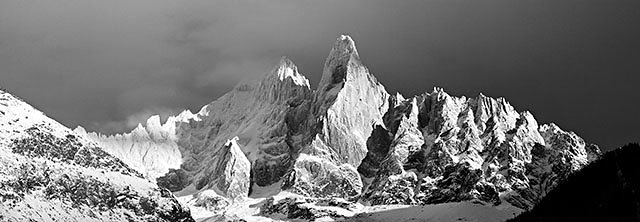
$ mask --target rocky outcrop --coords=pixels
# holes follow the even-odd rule
[[[248,196],[250,184],[250,174],[251,164],[242,152],[237,143],[238,139],[239,138],[235,137],[226,142],[223,148],[213,157],[216,161],[212,171],[205,173],[203,177],[196,183],[196,189],[213,189],[217,191],[223,196],[232,200],[240,200]]]
[[[299,219],[311,221],[325,217],[336,219],[343,219],[348,215],[341,214],[341,212],[351,210],[355,208],[354,204],[342,199],[330,198],[311,198],[289,197],[277,200],[271,196],[265,200],[260,210],[260,214],[268,216],[275,215],[283,215],[287,219]]]
[[[185,188],[192,183],[192,180],[188,174],[182,169],[169,169],[169,172],[163,176],[156,179],[158,186],[165,188],[173,192],[179,191]]]
[[[295,163],[292,172],[286,177],[282,188],[307,196],[318,197],[353,197],[358,196],[363,186],[357,171],[353,166],[345,163],[338,165],[334,162],[314,155],[300,154]]]
[[[229,205],[231,204],[227,199],[217,194],[215,191],[211,190],[206,190],[206,191],[199,193],[196,195],[195,202],[194,206],[199,207],[201,207],[213,212],[218,212],[224,209]]]

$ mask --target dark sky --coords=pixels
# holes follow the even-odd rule
[[[541,123],[554,122],[607,149],[640,139],[640,95],[638,85],[640,81],[640,1],[607,0],[465,1],[460,0],[424,1],[185,1],[152,0],[144,1],[115,0],[107,1],[11,1],[0,1],[0,86],[18,95],[69,127],[80,124],[91,130],[110,132],[126,129],[154,113],[169,114],[185,108],[196,110],[229,90],[241,79],[258,77],[271,69],[283,55],[290,57],[315,86],[319,81],[324,60],[337,36],[345,32],[355,39],[363,61],[390,92],[398,91],[407,96],[429,91],[436,85],[455,95],[475,96],[480,92],[496,97],[505,97],[519,110],[530,110]]]

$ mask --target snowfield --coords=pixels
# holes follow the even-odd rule
[[[393,221],[399,222],[412,221],[430,221],[434,222],[461,221],[494,222],[505,221],[520,214],[523,210],[506,203],[498,206],[494,206],[488,203],[467,201],[465,202],[447,203],[421,206],[409,205],[387,205],[365,206],[360,203],[356,203],[347,209],[341,207],[331,206],[321,206],[311,203],[303,203],[299,205],[317,210],[326,210],[335,212],[339,217],[323,217],[313,218],[317,221],[344,221],[361,222],[374,221],[378,222]],[[240,219],[259,222],[266,221],[307,221],[310,219],[302,218],[288,218],[288,215],[279,213],[271,214],[265,214],[260,211],[269,198],[248,198],[241,202],[232,204],[223,209],[214,212],[208,210],[204,207],[193,206],[197,200],[196,196],[187,195],[177,198],[183,203],[189,206],[193,216],[196,221],[219,221],[223,218],[227,220]],[[293,198],[301,201],[306,198],[286,191],[272,196],[275,202],[280,201],[286,198]]]

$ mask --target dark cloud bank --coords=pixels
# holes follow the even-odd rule
[[[638,1],[550,1],[465,1],[459,0],[433,1],[89,1],[0,1],[0,86],[20,96],[68,126],[82,125],[92,130],[111,132],[130,127],[153,113],[168,115],[184,108],[195,110],[231,89],[239,80],[264,75],[284,54],[294,60],[314,85],[319,81],[324,60],[335,38],[342,33],[350,34],[356,41],[362,60],[388,89],[410,95],[422,93],[438,85],[454,95],[476,96],[479,92],[507,98],[518,110],[530,110],[540,122],[555,122],[608,149],[640,139],[640,94],[637,87],[640,82],[640,9]]]

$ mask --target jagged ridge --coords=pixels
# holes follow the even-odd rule
[[[155,120],[130,134],[159,128],[161,137],[139,136],[140,140],[123,136],[107,137],[95,134],[90,134],[112,154],[134,163],[152,180],[169,171],[158,182],[177,191],[204,192],[215,185],[213,177],[220,170],[217,163],[226,155],[225,144],[227,140],[238,136],[237,144],[251,164],[249,171],[251,191],[261,193],[275,184],[286,190],[313,197],[344,197],[352,200],[359,199],[374,204],[424,204],[471,200],[476,200],[497,205],[506,202],[524,209],[528,209],[553,188],[558,181],[592,161],[600,154],[597,146],[589,144],[573,133],[564,131],[553,124],[539,126],[530,112],[518,112],[503,98],[494,99],[481,94],[475,98],[453,97],[437,87],[433,92],[408,98],[398,94],[391,96],[362,63],[354,42],[349,36],[343,35],[338,38],[325,62],[321,80],[316,90],[311,90],[308,82],[291,61],[283,57],[278,65],[259,82],[241,82],[230,92],[202,108],[198,113],[171,120],[159,127]],[[139,144],[159,144],[171,152]],[[227,198],[235,198],[218,189],[218,194]],[[121,139],[127,142],[109,142]]]

